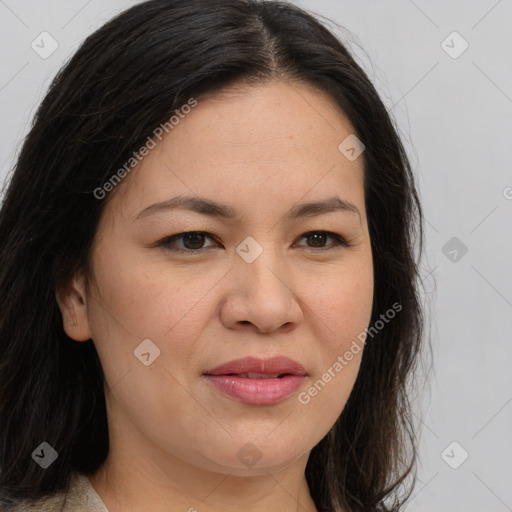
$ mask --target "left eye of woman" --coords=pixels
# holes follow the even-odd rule
[[[209,233],[197,231],[198,232],[189,232],[181,233],[165,238],[158,243],[159,246],[163,246],[170,250],[180,252],[201,252],[212,247],[202,247],[206,239],[216,240]],[[299,239],[306,239],[314,244],[310,249],[325,250],[341,246],[348,247],[351,245],[342,237],[334,233],[326,231],[311,231],[302,235]],[[334,242],[329,246],[324,246],[325,242],[327,238],[332,238]],[[177,240],[182,242],[182,247],[171,247]]]
[[[324,241],[328,238],[331,238],[335,241],[331,245],[335,247],[340,246],[349,247],[350,245],[346,240],[346,239],[334,233],[325,231],[314,231],[303,234],[300,238],[305,238],[313,241],[314,244],[318,244],[311,248],[329,249],[331,247],[327,246],[327,247],[323,246],[322,241]]]

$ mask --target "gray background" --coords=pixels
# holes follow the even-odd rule
[[[395,118],[417,175],[426,216],[427,251],[422,268],[425,286],[424,301],[430,316],[434,371],[416,412],[423,423],[418,484],[407,511],[495,512],[512,511],[512,379],[509,366],[512,354],[512,171],[511,136],[512,115],[512,0],[433,1],[305,0],[298,4],[334,20],[350,32],[339,31],[368,73]],[[0,0],[0,181],[6,178],[37,106],[55,73],[91,32],[116,13],[136,3],[123,0],[45,0]],[[44,59],[30,47],[43,31],[49,32],[59,45],[52,55]]]

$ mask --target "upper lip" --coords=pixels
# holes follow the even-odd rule
[[[206,372],[205,375],[221,375],[255,373],[276,373],[280,374],[300,375],[304,376],[307,375],[304,367],[299,363],[287,357],[282,356],[272,357],[273,358],[262,359],[255,357],[246,357],[230,361]]]

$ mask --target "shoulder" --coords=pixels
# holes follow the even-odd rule
[[[99,496],[95,491],[86,475],[76,472],[72,475],[69,488],[67,492],[57,493],[51,496],[32,501],[26,501],[18,505],[12,512],[109,512]]]
[[[39,500],[31,501],[25,500],[21,502],[13,509],[8,508],[9,512],[63,512],[66,496],[64,493],[59,493],[51,496],[38,499]]]

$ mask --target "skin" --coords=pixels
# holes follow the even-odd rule
[[[299,403],[298,394],[310,388],[350,347],[370,321],[374,285],[371,248],[365,211],[362,157],[350,162],[338,149],[338,144],[355,130],[329,96],[307,85],[282,81],[228,89],[203,99],[113,192],[99,224],[92,253],[93,276],[76,275],[57,295],[67,335],[80,342],[93,338],[104,370],[111,451],[104,465],[88,478],[111,512],[146,510],[149,502],[153,511],[316,511],[305,480],[305,468],[310,451],[328,433],[345,406],[359,370],[362,350],[307,404]],[[303,364],[309,376],[297,392],[278,404],[265,406],[246,405],[223,395],[204,378],[202,373],[230,360],[251,355],[262,357],[285,355]],[[143,208],[179,195],[199,196],[227,204],[240,214],[238,219],[220,219],[181,209],[162,211],[134,219]],[[286,212],[296,204],[335,197],[354,203],[361,215],[340,211],[286,221]],[[143,339],[151,339],[161,354],[147,367],[133,353]],[[255,239],[264,252],[249,264],[235,250],[248,235]],[[191,231],[205,231],[213,236],[199,241],[178,240],[166,248],[156,244],[165,237]],[[262,458],[249,468],[236,455],[248,442],[256,446]],[[336,246],[332,237],[316,240],[303,236],[310,231],[331,231],[350,241],[351,247]]]

